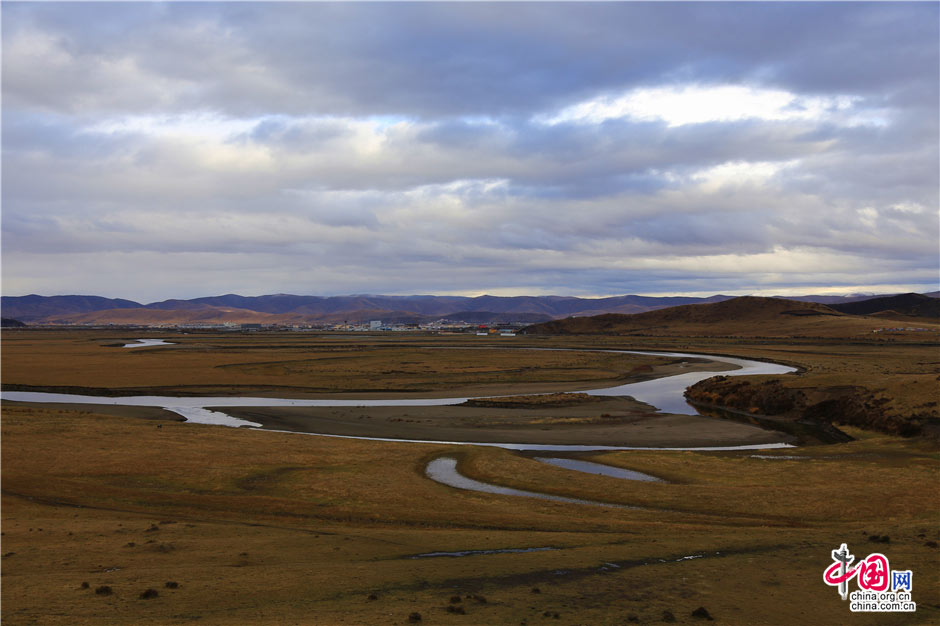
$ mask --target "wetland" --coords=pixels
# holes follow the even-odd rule
[[[740,442],[741,431],[708,432],[707,423],[781,437],[777,432],[743,421],[662,412],[628,398],[571,394],[619,386],[658,367],[681,367],[667,357],[544,351],[507,352],[498,338],[433,337],[248,335],[154,335],[177,345],[121,350],[110,346],[135,340],[116,331],[4,331],[3,389],[80,393],[103,388],[110,401],[126,395],[264,395],[302,398],[320,394],[438,398],[496,396],[491,406],[405,407],[360,407],[281,407],[262,430],[187,423],[158,406],[3,403],[3,619],[5,623],[406,624],[416,611],[425,623],[503,624],[536,623],[558,612],[560,623],[622,624],[628,615],[655,624],[669,610],[683,624],[700,605],[723,624],[838,623],[847,611],[837,594],[819,580],[832,550],[846,541],[855,554],[882,551],[894,567],[914,570],[916,615],[853,615],[858,624],[934,623],[940,613],[938,482],[940,451],[932,436],[903,437],[836,423],[850,441],[777,450],[591,450],[548,455],[657,477],[664,482],[631,480],[559,467],[536,459],[547,454],[448,442],[441,436],[450,426],[470,433],[610,429],[596,441],[632,441],[643,432],[653,448]],[[861,386],[886,399],[881,406],[901,416],[931,411],[937,346],[849,341],[787,341],[515,337],[512,346],[689,352],[773,361],[797,368],[796,374],[764,374],[740,380],[772,380],[803,393]],[[385,422],[387,428],[422,427],[436,434],[423,444],[277,433],[310,419],[336,423]],[[434,482],[424,474],[429,463],[452,458],[461,476],[480,483],[610,506],[471,491]],[[327,371],[331,364],[342,371],[318,378],[312,365]],[[427,346],[469,346],[475,350],[436,350]],[[456,595],[465,613],[447,611]],[[159,596],[141,600],[144,590],[160,588]],[[465,553],[469,558],[412,558]],[[281,377],[270,372],[298,360]],[[114,592],[106,597],[93,591],[104,585]]]

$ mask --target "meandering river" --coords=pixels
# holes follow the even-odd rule
[[[108,397],[53,393],[6,391],[0,394],[0,399],[11,401],[82,404],[103,404],[158,407],[177,413],[190,422],[238,427],[261,427],[258,423],[240,419],[206,407],[250,407],[307,406],[311,407],[370,406],[440,406],[464,403],[469,397],[422,399],[289,399],[246,397],[188,397],[148,396]],[[599,396],[631,396],[664,412],[691,415],[699,413],[684,399],[684,391],[688,386],[715,375],[715,371],[700,371],[583,392]],[[626,506],[565,497],[483,483],[459,474],[456,459],[441,457],[431,461],[426,468],[428,478],[452,487],[495,494],[537,498],[561,502],[618,508],[636,508]],[[492,446],[522,451],[565,452],[631,450],[684,450],[707,451],[760,449],[792,447],[785,443],[732,446],[716,446],[689,448],[654,448],[648,447],[455,442],[301,433],[318,436],[384,441]],[[792,373],[795,368],[777,364],[727,357],[684,353],[617,350],[586,350],[584,351],[651,355],[678,358],[701,359],[732,365],[738,369],[720,372],[728,376]],[[547,457],[536,457],[539,461],[582,472],[602,474],[630,480],[659,481],[656,477],[626,470],[578,460]],[[169,344],[160,340],[139,340],[148,343],[128,344],[127,348]]]
[[[293,407],[410,406],[439,406],[460,404],[472,398],[466,397],[447,398],[333,399],[300,399],[222,396],[215,397],[130,396],[124,397],[111,397],[39,392],[5,391],[0,394],[0,399],[11,401],[48,403],[99,404],[158,407],[177,413],[191,422],[239,427],[261,427],[258,423],[233,417],[223,412],[206,408],[243,407]],[[696,415],[697,411],[685,401],[684,392],[687,387],[719,373],[706,371],[680,374],[647,381],[585,391],[586,394],[601,396],[630,396],[668,413]],[[778,364],[728,357],[675,352],[659,352],[624,350],[582,350],[586,352],[600,352],[662,356],[676,358],[703,359],[734,366],[734,370],[719,372],[727,376],[736,376],[762,374],[784,374],[794,372],[795,368]],[[621,446],[549,445],[506,443],[448,442],[330,435],[337,437],[423,443],[447,443],[471,445],[488,445],[517,450],[571,451],[650,449],[682,449],[678,448],[641,448]],[[687,448],[701,450],[753,449],[790,446],[781,443],[750,446]]]

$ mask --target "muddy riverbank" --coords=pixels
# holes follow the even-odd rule
[[[780,433],[753,425],[708,417],[657,413],[654,408],[628,398],[606,398],[579,406],[545,409],[515,409],[466,406],[400,407],[225,407],[225,413],[234,417],[262,424],[267,429],[352,436],[467,442],[671,447],[723,445],[744,445],[792,441]]]

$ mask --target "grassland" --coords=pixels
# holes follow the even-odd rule
[[[422,624],[592,624],[663,623],[666,610],[680,623],[703,623],[691,613],[700,606],[724,624],[927,624],[940,622],[940,446],[931,437],[901,438],[847,428],[856,442],[766,453],[770,460],[751,453],[621,452],[589,455],[592,460],[665,477],[670,484],[641,483],[571,472],[496,448],[348,440],[174,422],[155,409],[126,415],[10,404],[4,405],[2,423],[2,619],[5,624],[406,624],[419,612]],[[246,346],[197,351],[190,362],[176,355],[182,348],[126,350],[105,347],[121,338],[115,334],[9,334],[4,331],[4,385],[126,388],[149,382],[162,386],[267,388],[259,374],[220,366],[269,360],[313,360],[285,336],[245,336]],[[535,338],[524,341],[539,347],[636,347],[711,352],[785,361],[802,369],[784,385],[865,385],[885,395],[898,411],[923,409],[932,392],[918,381],[935,376],[936,346],[907,343],[730,340]],[[594,371],[595,382],[644,373],[630,359],[591,370],[591,361],[546,361],[547,373],[491,362],[496,350],[426,350],[433,338],[396,339],[318,338],[345,358],[374,351],[383,354],[346,371],[346,390],[380,383],[381,371],[422,365],[394,362],[427,357],[407,390],[433,394],[450,354],[462,354],[466,379],[455,374],[448,382],[469,389],[562,386],[560,373]],[[912,569],[918,613],[854,615],[820,576],[842,541],[860,558],[873,551],[887,554],[893,569]],[[619,510],[449,489],[424,477],[426,462],[442,455],[458,458],[461,472],[479,481],[639,507]],[[428,552],[552,547],[538,552],[412,559]],[[595,410],[596,403],[546,409],[546,417]],[[497,366],[513,382],[474,378],[481,368]],[[284,383],[295,390],[311,388],[303,374]],[[479,345],[468,339],[440,338],[438,345]],[[220,372],[239,372],[240,379],[207,379]],[[149,379],[136,369],[139,362],[160,378]],[[180,335],[184,345],[210,339]],[[541,411],[537,409],[493,407],[495,411]],[[85,365],[56,364],[56,355]],[[193,362],[185,376],[174,370]],[[112,595],[95,594],[104,585]],[[140,598],[150,588],[157,597]],[[538,352],[542,356],[579,354]]]
[[[460,337],[416,336],[401,341],[366,335],[327,335],[303,333],[159,335],[176,344],[168,347],[123,349],[121,345],[135,336],[105,331],[4,331],[2,377],[4,388],[51,388],[106,395],[157,393],[164,395],[273,395],[297,397],[313,394],[366,393],[397,393],[461,395],[465,390],[480,394],[523,389],[536,392],[604,386],[669,372],[671,359],[650,356],[573,352],[508,352],[505,343],[486,339],[475,343]],[[441,350],[446,347],[473,348],[464,350]]]
[[[576,474],[494,449],[352,441],[166,422],[160,424],[131,418],[19,408],[6,409],[3,421],[3,618],[5,623],[197,623],[403,624],[414,611],[427,623],[499,624],[538,623],[557,612],[564,624],[621,624],[633,614],[642,622],[659,622],[668,610],[682,623],[692,623],[691,612],[702,605],[721,623],[757,624],[847,623],[848,609],[820,579],[831,550],[844,540],[856,552],[884,551],[895,566],[915,571],[916,616],[851,616],[860,624],[932,623],[937,617],[940,551],[925,544],[937,541],[937,451],[923,441],[876,437],[830,449],[820,447],[797,452],[806,461],[757,459],[746,453],[621,453],[598,455],[597,460],[663,476],[678,484],[658,485]],[[458,491],[426,480],[421,473],[425,461],[443,454],[460,456],[462,472],[482,480],[657,509],[624,511]],[[451,558],[408,558],[427,552],[552,547],[550,551]],[[459,596],[466,615],[446,612],[453,596]],[[869,543],[868,535],[890,536],[890,545]],[[139,594],[153,587],[160,596],[142,600]],[[100,586],[110,586],[113,596],[95,595]]]

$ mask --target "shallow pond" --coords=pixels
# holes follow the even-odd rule
[[[148,347],[157,346],[176,345],[176,344],[159,339],[139,339],[132,343],[128,343],[121,347],[126,348],[131,348]]]

